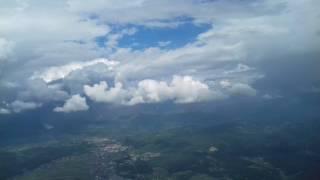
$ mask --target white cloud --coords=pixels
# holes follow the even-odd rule
[[[1,11],[3,12],[0,17],[0,27],[1,25],[0,33],[10,38],[20,42],[24,41],[29,42],[48,42],[55,43],[67,40],[79,40],[88,41],[97,36],[103,35],[107,34],[110,30],[108,26],[101,24],[97,24],[96,21],[92,20],[91,21],[83,19],[78,15],[66,10],[66,5],[64,0],[54,1],[56,2],[45,3],[34,0],[25,1],[27,6],[19,11],[14,11],[14,8],[20,6],[17,4],[10,7],[6,2],[1,5],[4,9],[8,8],[8,11]],[[29,44],[38,48],[39,48],[39,44]],[[47,11],[43,12],[44,7]],[[26,37],[25,33],[29,33]]]
[[[10,104],[10,106],[14,112],[18,113],[23,111],[30,110],[38,108],[42,106],[42,104],[33,102],[26,102],[18,100],[15,101]]]
[[[36,71],[40,72],[49,67],[54,66],[61,66],[76,61],[82,61],[99,57],[103,57],[102,55],[104,50],[98,47],[95,41],[97,36],[106,36],[110,31],[110,27],[104,23],[100,23],[93,19],[74,13],[70,12],[67,8],[66,0],[61,0],[49,2],[41,2],[36,0],[18,1],[1,1],[0,14],[0,68],[0,74],[1,78],[8,78],[8,81],[25,81]],[[4,59],[7,63],[1,63]]]
[[[254,68],[249,67],[248,65],[242,64],[241,63],[237,65],[235,69],[234,67],[234,69],[225,71],[226,74],[239,73],[240,73],[252,70]]]
[[[256,90],[250,85],[265,74],[258,68],[271,59],[281,59],[279,55],[284,58],[298,54],[315,54],[319,51],[320,43],[320,27],[318,21],[320,14],[318,10],[319,0],[274,0],[238,2],[232,1],[157,0],[124,0],[120,2],[116,0],[92,0],[89,4],[85,1],[71,0],[64,0],[45,2],[34,0],[26,1],[6,1],[1,4],[0,27],[0,60],[9,60],[7,66],[3,68],[7,63],[0,64],[0,87],[23,92],[13,93],[25,101],[47,101],[51,93],[51,100],[63,100],[67,94],[59,88],[36,83],[31,87],[20,88],[30,79],[41,79],[47,83],[54,84],[56,80],[64,80],[60,85],[69,90],[71,94],[78,94],[83,92],[70,90],[78,86],[81,91],[84,84],[89,84],[109,78],[116,79],[116,86],[111,88],[101,83],[96,86],[87,86],[87,96],[96,101],[124,104],[133,104],[150,102],[161,102],[169,100],[179,103],[200,101],[220,96],[213,87],[203,82],[218,82],[223,79],[231,80],[218,83],[217,88],[227,95],[256,95]],[[143,49],[135,49],[129,45],[126,49],[119,47],[119,40],[127,35],[133,35],[138,30],[129,28],[125,25],[135,26],[139,28],[143,25],[148,28],[174,28],[187,22],[196,25],[204,23],[213,27],[200,35],[194,40],[176,49],[162,48],[172,40],[162,36],[157,39],[159,47],[147,47]],[[101,76],[90,79],[86,77],[86,69],[96,69],[96,66],[105,67],[106,71],[97,71]],[[157,81],[161,79],[167,79],[175,74],[188,75],[192,77],[196,77],[201,80],[189,79],[183,76],[171,81]],[[98,37],[106,38],[106,48],[98,46],[96,41]],[[104,59],[95,59],[99,57],[107,57],[121,62],[121,64]],[[4,81],[19,85],[9,88],[4,86]],[[132,37],[134,42],[143,44],[138,38]],[[113,71],[107,78],[103,77],[107,71]],[[37,93],[36,88],[42,89]],[[137,86],[130,86],[136,82]],[[187,90],[179,88],[184,86]]]
[[[148,79],[139,82],[138,85],[137,89],[133,90],[133,96],[129,104],[144,103],[148,103],[165,101],[173,98],[173,89],[169,87],[169,85],[164,81],[159,81]]]
[[[54,108],[54,111],[57,112],[63,112],[67,113],[70,112],[85,111],[89,109],[89,107],[86,102],[86,98],[85,97],[81,97],[78,93],[77,95],[73,95],[71,98],[66,101],[62,107],[58,107]]]
[[[196,102],[207,101],[221,98],[225,97],[220,93],[216,92],[210,89],[208,85],[199,81],[195,80],[189,76],[174,76],[172,80],[169,84],[164,81],[158,81],[150,79],[146,79],[138,82],[137,87],[132,87],[125,89],[121,83],[117,82],[115,87],[109,88],[107,82],[101,82],[92,86],[84,85],[84,91],[87,96],[94,101],[98,102],[113,103],[127,105],[133,105],[143,103],[154,103],[168,101],[172,101],[176,103],[191,103]]]
[[[124,103],[124,102],[126,99],[128,91],[124,90],[121,83],[116,83],[114,87],[109,88],[107,82],[103,81],[98,84],[92,85],[94,86],[85,85],[84,88],[84,92],[88,97],[94,101],[98,102],[113,103],[120,103],[118,104]]]
[[[4,108],[0,108],[0,114],[10,114],[12,112],[8,109]]]
[[[214,96],[214,92],[210,91],[208,85],[199,81],[193,79],[192,77],[188,76],[180,77],[182,76],[174,76],[173,81],[172,79],[171,86],[174,91],[175,101],[175,102],[180,103],[188,103],[193,102],[206,101],[210,100],[215,97]]]
[[[239,95],[252,96],[256,96],[257,92],[256,90],[249,85],[247,84],[240,83],[236,83],[234,84],[229,88],[228,89],[229,92],[233,95]]]
[[[84,62],[74,62],[66,65],[55,67],[51,67],[41,73],[37,72],[31,77],[31,79],[35,79],[39,78],[43,80],[48,83],[49,83],[56,80],[62,79],[69,75],[71,73],[78,70],[81,70],[87,67],[93,66],[99,64],[106,66],[106,68],[110,71],[112,71],[116,65],[117,66],[119,63],[119,62],[101,58],[90,61]]]
[[[171,44],[173,42],[169,41],[159,41],[158,44],[160,47],[165,47]]]
[[[164,0],[160,1],[148,0],[123,0],[120,2],[116,0],[100,1],[102,0],[93,0],[90,5],[84,2],[76,0],[68,0],[68,3],[70,11],[82,14],[95,14],[104,21],[119,24],[137,24],[152,27],[175,27],[183,22],[182,17],[192,17],[197,23],[212,22],[216,19],[237,17],[241,18],[253,16],[254,14],[258,14],[256,9],[260,9],[262,15],[267,12],[274,9],[272,8],[280,3],[271,6],[263,2],[255,2],[239,3],[231,1],[209,1],[179,0]]]
[[[5,38],[1,38],[0,36],[0,63],[8,58],[8,57],[12,52],[13,47],[14,45],[12,44],[14,43],[7,40]]]
[[[257,90],[252,87],[248,84],[240,82],[232,82],[228,80],[221,80],[219,83],[219,84],[223,89],[225,92],[231,95],[236,96],[256,96],[257,92]]]

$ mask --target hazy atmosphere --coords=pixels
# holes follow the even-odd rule
[[[89,1],[77,0],[0,0],[0,180],[49,180],[53,179],[74,180],[142,180],[146,179],[175,180],[301,180],[320,180],[320,174],[320,87],[320,1],[316,0],[93,0]]]

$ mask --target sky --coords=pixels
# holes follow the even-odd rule
[[[218,103],[239,98],[253,98],[268,101],[281,98],[285,101],[307,94],[320,95],[320,10],[320,1],[316,0],[141,0],[93,0],[89,1],[73,0],[40,1],[36,0],[0,0],[0,117],[38,109],[53,103],[52,113],[73,113],[90,110],[90,106],[95,103],[128,107],[144,104],[158,104],[170,102],[178,105],[203,102]]]

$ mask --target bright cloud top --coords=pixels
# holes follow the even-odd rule
[[[109,88],[107,82],[102,81],[98,84],[92,86],[86,85],[84,87],[84,91],[87,96],[94,101],[98,102],[113,103],[121,104],[126,105],[133,105],[143,103],[155,103],[168,101],[172,101],[176,103],[190,103],[213,100],[218,99],[223,97],[221,94],[210,89],[208,85],[202,82],[195,80],[189,76],[174,76],[170,83],[163,81],[159,81],[148,79],[140,81],[137,85],[137,87],[130,87],[126,89],[123,87],[122,83],[116,83],[114,87]]]
[[[101,58],[85,62],[71,63],[66,65],[55,67],[51,67],[41,73],[35,73],[31,78],[31,79],[35,79],[39,78],[43,80],[47,83],[49,83],[56,80],[62,79],[69,75],[71,73],[75,71],[84,69],[84,68],[100,64],[107,67],[106,68],[110,71],[112,71],[113,70],[115,66],[119,64],[119,62],[115,61],[110,61],[107,59]]]
[[[70,112],[85,111],[89,109],[89,107],[86,102],[86,99],[78,94],[77,95],[73,95],[71,98],[66,101],[62,107],[57,107],[53,110],[56,112],[63,112],[67,113]]]

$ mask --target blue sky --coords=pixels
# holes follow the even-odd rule
[[[159,42],[170,42],[166,48],[178,48],[183,46],[194,41],[199,34],[207,31],[210,27],[210,25],[195,25],[189,22],[185,24],[181,25],[176,28],[160,28],[154,29],[156,28],[136,27],[139,31],[134,35],[121,39],[119,45],[121,47],[131,47],[135,48],[142,49],[154,46],[154,47],[159,46]]]
[[[132,35],[125,36],[119,40],[119,47],[127,48],[131,48],[139,50],[140,49],[145,49],[149,47],[155,47],[162,46],[162,48],[173,49],[181,47],[187,44],[195,41],[198,35],[205,32],[211,28],[211,24],[196,24],[192,23],[192,20],[185,20],[184,23],[176,27],[166,28],[156,28],[130,25],[118,27],[113,29],[113,32],[117,33],[116,32],[122,29],[128,29],[133,28],[138,31]],[[108,41],[107,36],[102,36],[97,38],[97,44],[102,47],[106,47],[105,43]]]

